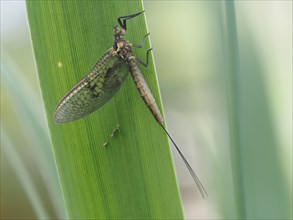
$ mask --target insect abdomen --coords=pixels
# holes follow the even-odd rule
[[[159,109],[153,96],[137,64],[134,59],[131,58],[129,61],[129,70],[133,79],[140,94],[142,98],[156,119],[159,124],[163,125],[163,123],[164,121]]]

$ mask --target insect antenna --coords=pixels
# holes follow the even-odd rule
[[[160,125],[163,129],[175,147],[189,171],[196,185],[200,192],[202,197],[205,198],[207,197],[207,193],[204,187],[199,179],[192,168],[183,154],[173,139],[169,133],[161,123]]]

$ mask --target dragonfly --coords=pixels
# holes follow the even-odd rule
[[[132,44],[125,40],[124,38],[127,28],[126,21],[143,13],[143,11],[137,13],[119,17],[117,19],[120,27],[117,26],[113,27],[114,37],[113,46],[102,55],[94,65],[87,75],[68,92],[61,100],[57,106],[54,113],[54,121],[57,123],[64,123],[73,121],[84,117],[97,110],[109,101],[119,90],[121,86],[127,78],[130,73],[138,91],[143,100],[158,123],[170,139],[187,167],[193,179],[203,198],[207,196],[206,190],[183,154],[169,133],[164,126],[164,120],[153,96],[139,68],[138,63],[142,64],[143,66],[147,67],[149,63],[149,54],[152,48],[147,51],[146,56],[146,63],[132,54],[132,47],[142,48],[145,38],[150,34],[144,35],[141,45]]]

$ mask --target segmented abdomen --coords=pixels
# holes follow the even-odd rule
[[[129,70],[133,79],[140,94],[142,98],[156,119],[159,124],[163,125],[163,123],[164,121],[159,109],[153,96],[141,72],[134,58],[130,58],[132,59],[129,59]]]

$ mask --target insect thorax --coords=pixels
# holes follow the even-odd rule
[[[119,27],[114,27],[113,31],[114,33],[114,39],[113,48],[114,50],[117,54],[118,55],[124,59],[127,60],[132,56],[131,48],[131,44],[125,40],[124,39],[125,30],[123,29],[120,30]]]

